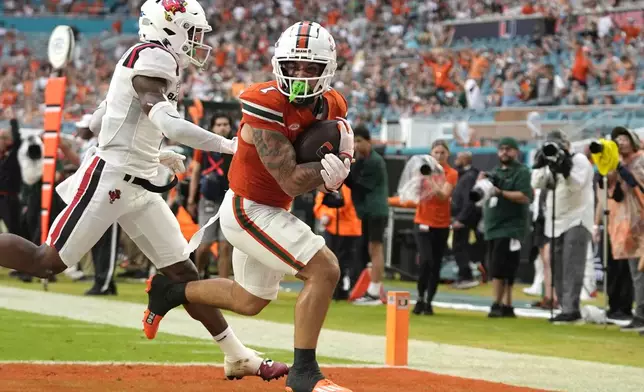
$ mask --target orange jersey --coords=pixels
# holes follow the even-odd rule
[[[299,108],[288,102],[288,98],[278,90],[276,81],[253,84],[242,92],[240,96],[242,107],[242,118],[240,124],[240,131],[246,123],[255,129],[268,130],[283,133],[292,143],[301,132],[317,121],[309,108]],[[230,189],[237,195],[261,204],[288,209],[293,199],[284,192],[281,187],[264,166],[259,157],[254,145],[247,143],[240,137],[238,141],[238,148],[233,157],[229,172],[229,179]],[[346,117],[347,111],[347,103],[344,97],[335,90],[330,90],[322,94],[328,106],[328,112],[327,119],[333,119],[337,117]]]
[[[414,222],[418,224],[425,225],[434,228],[448,228],[451,223],[451,197],[446,200],[442,200],[437,197],[433,197],[428,199],[423,200],[419,203],[417,208]],[[447,164],[442,166],[445,172],[446,182],[454,186],[455,186],[458,180],[458,172]]]

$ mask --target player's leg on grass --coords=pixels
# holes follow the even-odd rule
[[[304,286],[298,297],[295,310],[295,328],[294,363],[287,381],[287,385],[297,391],[315,386],[317,382],[324,379],[316,359],[316,350],[321,329],[331,302],[332,296],[340,276],[340,271],[336,257],[325,245],[307,264],[296,276],[304,281]]]
[[[186,256],[187,243],[181,232],[178,222],[165,202],[158,194],[147,194],[139,209],[123,216],[119,222],[128,235],[165,276],[174,282],[185,283],[199,280],[199,274],[195,265]],[[242,344],[229,326],[218,308],[200,304],[185,304],[186,310],[191,317],[201,323],[210,333],[225,354],[225,374],[231,378],[240,378],[250,375],[257,375],[267,381],[287,375],[288,366],[260,358],[257,353]],[[148,309],[144,316],[143,322],[145,335],[150,339],[155,338],[161,318]],[[228,278],[223,281],[231,282]]]
[[[289,373],[287,383],[294,392],[311,391],[317,385],[336,391],[347,391],[323,378],[315,358],[318,337],[340,274],[336,257],[324,244],[323,238],[313,233],[310,227],[283,209],[258,204],[229,193],[221,209],[221,226],[227,239],[234,245],[233,255],[234,283],[227,279],[213,279],[181,284],[174,284],[160,274],[151,280],[148,308],[162,316],[170,309],[186,302],[207,304],[249,315],[256,314],[272,300],[277,298],[280,280],[287,273],[295,275],[305,282],[296,305],[295,328],[295,362]]]
[[[295,341],[294,364],[289,373],[287,384],[294,391],[311,390],[316,384],[324,379],[316,360],[316,351],[319,335],[340,275],[337,258],[325,245],[311,259],[299,272],[296,276],[304,281],[304,287],[297,300],[295,312]],[[269,301],[251,294],[237,282],[222,278],[188,282],[184,284],[176,284],[161,276],[155,276],[152,283],[148,308],[163,315],[170,309],[182,303],[205,304],[247,315],[257,314]],[[237,273],[238,262],[234,254],[235,275],[243,280],[243,275]]]
[[[75,186],[76,192],[66,200],[70,203],[60,213],[53,222],[45,244],[39,246],[23,238],[10,234],[0,234],[0,266],[12,269],[42,278],[49,278],[78,263],[83,256],[94,246],[105,232],[127,208],[123,203],[110,204],[106,195],[122,177],[116,176],[100,157],[94,157],[86,162],[74,176],[80,176],[68,179]],[[123,199],[127,198],[127,192],[124,191]]]
[[[8,268],[34,276],[42,278],[47,278],[60,273],[69,267],[62,260],[59,255],[57,250],[45,244],[39,246],[23,238],[13,234],[0,234],[0,266]]]
[[[183,305],[190,316],[201,323],[211,334],[225,355],[224,371],[229,380],[235,378],[239,379],[249,375],[256,375],[267,381],[285,376],[288,372],[288,366],[282,363],[275,363],[270,360],[261,358],[257,353],[243,345],[234,332],[228,325],[220,310],[216,307],[191,303]],[[199,280],[199,274],[195,266],[190,260],[182,262],[160,269],[161,272],[175,282],[195,282]],[[217,280],[232,283],[230,279],[218,279]]]

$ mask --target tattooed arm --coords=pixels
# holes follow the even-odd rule
[[[248,125],[245,126],[251,129],[253,143],[263,164],[281,187],[283,191],[291,197],[295,197],[313,190],[324,183],[320,173],[323,168],[320,162],[316,162],[297,165],[295,151],[291,142],[282,134],[277,131],[254,129]]]

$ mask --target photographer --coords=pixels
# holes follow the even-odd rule
[[[428,189],[431,195],[422,199],[418,205],[414,221],[416,225],[416,239],[420,261],[420,271],[417,284],[418,294],[417,302],[413,310],[413,314],[433,315],[432,301],[436,293],[440,279],[440,271],[444,254],[447,247],[447,243],[451,222],[451,198],[454,187],[458,180],[458,172],[448,165],[449,150],[445,140],[436,140],[432,145],[431,154],[442,167],[445,175],[440,175],[439,180],[433,187],[422,185]]]
[[[636,306],[632,322],[621,330],[644,333],[644,275],[643,268],[638,268],[638,262],[641,267],[644,259],[644,155],[640,149],[640,141],[635,133],[623,127],[617,127],[612,131],[611,138],[617,144],[619,151],[619,164],[616,171],[608,173],[609,198],[608,203],[609,216],[608,225],[608,232],[614,263],[628,262],[632,279],[634,297]],[[598,229],[593,236],[595,240],[599,240],[599,234]],[[609,270],[609,283],[611,279]]]
[[[12,107],[10,107],[4,110],[4,117],[9,119],[11,130],[0,129],[0,218],[4,223],[9,233],[20,235],[23,234],[21,228],[21,205],[19,194],[21,190],[22,182],[21,172],[18,160],[18,152],[21,145],[21,137],[19,129],[19,125]]]
[[[493,287],[495,298],[488,317],[515,317],[514,310],[512,306],[512,289],[520,258],[521,239],[525,238],[530,219],[529,207],[533,198],[533,191],[530,185],[530,170],[518,161],[519,155],[519,148],[516,140],[508,136],[500,140],[498,149],[499,165],[489,173],[482,172],[477,179],[480,181],[486,178],[492,183],[491,197],[483,205],[484,235],[488,243],[488,270],[493,282]]]
[[[551,263],[554,272],[553,276],[556,293],[563,312],[549,321],[556,323],[573,323],[582,319],[580,311],[580,295],[583,283],[588,246],[593,228],[594,195],[593,190],[593,172],[592,165],[584,155],[579,153],[570,153],[570,144],[562,132],[556,130],[549,133],[545,145],[536,153],[532,176],[532,187],[547,190],[545,221],[545,235],[554,247]]]

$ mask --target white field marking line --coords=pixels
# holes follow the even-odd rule
[[[409,367],[429,370],[434,373],[544,389],[589,392],[614,390],[614,380],[619,380],[620,392],[633,391],[641,392],[641,384],[644,379],[644,369],[634,367],[535,355],[508,353],[500,351],[414,340],[409,340],[408,359]],[[119,301],[13,288],[0,285],[0,307],[75,320],[141,330],[144,305]],[[383,361],[385,357],[385,337],[323,329],[317,355],[370,363]],[[294,327],[290,324],[284,324],[245,317],[227,316],[227,321],[243,343],[248,345],[270,349],[292,350]],[[167,314],[160,329],[162,333],[199,338],[212,342],[212,337],[184,311],[173,310]],[[605,355],[616,355],[607,350]],[[493,319],[489,327],[494,328]]]
[[[180,362],[176,363],[166,362],[125,361],[124,362],[114,361],[52,361],[24,360],[10,361],[0,360],[0,365],[33,365],[52,366],[61,365],[98,367],[101,366],[149,366],[172,367],[223,367],[224,363],[196,362]],[[408,369],[428,373],[433,373],[425,369],[416,369],[411,367],[399,366],[390,366],[370,364],[329,364],[319,363],[320,367],[327,368],[354,368],[358,369],[362,368],[377,369]]]
[[[187,341],[173,341],[141,340],[142,341],[137,341],[133,344],[142,345],[187,345],[204,346],[204,343],[200,341],[195,342]],[[219,348],[215,345],[211,345],[214,351]]]
[[[459,303],[441,302],[433,301],[432,305],[437,308],[442,308],[456,310],[463,310],[481,312],[486,312],[486,313],[490,311],[490,306],[476,305],[464,303]],[[533,318],[542,318],[546,319],[550,318],[550,311],[548,310],[537,309],[515,308],[515,313],[517,316]],[[560,310],[555,310],[554,314],[556,315],[560,313]]]
[[[95,336],[99,335],[118,336],[122,336],[122,334],[120,333],[107,331],[103,331],[99,333],[95,331],[91,331],[87,330],[88,331],[82,331],[74,332],[74,335],[83,336]]]
[[[21,326],[35,327],[40,328],[55,328],[76,329],[80,330],[84,329],[93,330],[97,329],[106,328],[104,325],[90,324],[77,324],[71,323],[67,324],[53,323],[22,323]]]

